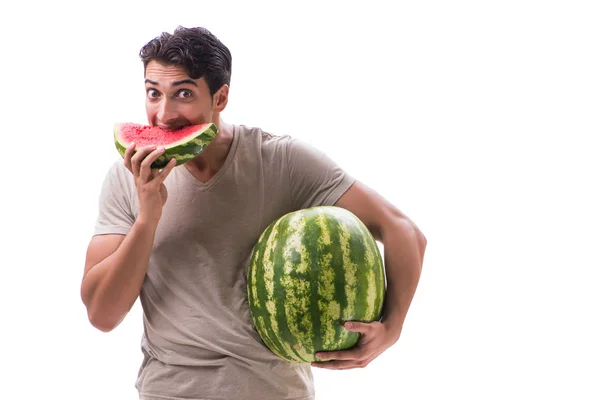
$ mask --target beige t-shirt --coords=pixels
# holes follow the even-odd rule
[[[255,128],[239,125],[234,127],[233,143],[223,166],[209,182],[201,183],[183,166],[175,167],[165,182],[169,195],[159,223],[147,272],[140,295],[144,316],[144,329],[141,346],[144,357],[136,383],[141,399],[149,400],[182,399],[273,400],[314,398],[313,379],[310,366],[286,362],[275,356],[262,342],[253,325],[247,301],[246,278],[251,251],[263,230],[274,220],[291,211],[318,205],[333,205],[354,181],[328,157],[317,149],[289,136],[277,136]],[[127,234],[140,211],[132,175],[119,160],[109,170],[101,192],[99,214],[94,234]]]

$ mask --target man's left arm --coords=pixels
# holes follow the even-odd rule
[[[383,243],[387,288],[381,321],[369,323],[348,322],[344,325],[348,330],[361,333],[361,337],[354,349],[321,353],[316,355],[324,361],[311,364],[316,367],[332,369],[347,369],[364,367],[391,346],[399,339],[406,316],[419,282],[426,244],[426,238],[414,223],[398,209],[376,192],[357,180],[335,204],[352,212],[365,224],[377,241]]]

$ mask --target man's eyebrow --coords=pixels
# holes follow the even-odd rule
[[[190,79],[184,79],[182,80],[173,82],[172,85],[172,86],[176,86],[186,84],[193,84],[191,85],[197,86],[196,82],[194,80]]]
[[[182,80],[176,81],[172,83],[172,86],[177,86],[185,84],[191,84],[195,86],[197,86],[197,84],[194,80],[188,79],[184,79]],[[145,83],[148,83],[154,85],[158,85],[158,82],[153,81],[149,79],[145,79]]]

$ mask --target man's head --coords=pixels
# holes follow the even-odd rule
[[[231,74],[231,55],[227,47],[205,28],[188,28],[178,27],[173,34],[165,33],[147,43],[140,51],[140,57],[143,62],[146,85],[146,110],[150,124],[161,126],[167,129],[175,129],[186,125],[210,122],[218,123],[219,114],[226,107]]]

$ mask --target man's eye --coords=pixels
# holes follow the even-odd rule
[[[157,90],[153,89],[149,89],[147,92],[147,96],[150,98],[155,98],[159,97],[160,93]]]
[[[189,90],[181,90],[177,93],[177,97],[180,98],[189,98],[193,96],[193,93]]]

